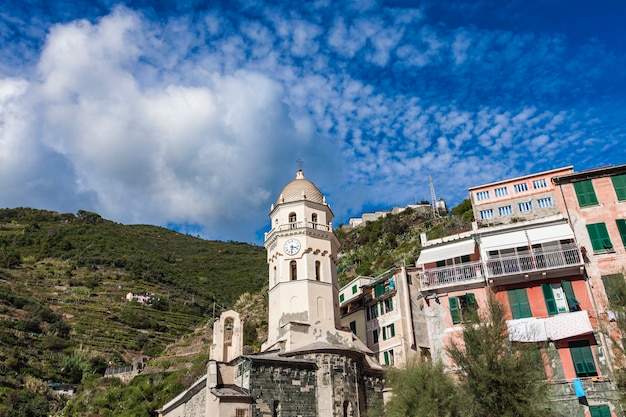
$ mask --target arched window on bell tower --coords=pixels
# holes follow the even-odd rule
[[[312,225],[313,228],[316,229],[317,229],[318,217],[317,213],[313,213],[311,217]]]
[[[321,271],[320,273],[321,265],[320,261],[315,261],[315,277],[316,281],[320,281],[321,277]]]
[[[290,279],[293,281],[297,280],[297,264],[295,260],[292,260],[290,263]]]
[[[289,220],[290,228],[293,229],[297,227],[296,223],[297,221],[297,217],[295,212],[293,212],[289,214]]]
[[[275,265],[273,268],[273,282],[275,286],[277,283],[277,268]]]

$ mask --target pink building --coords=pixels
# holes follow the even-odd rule
[[[585,259],[585,265],[599,317],[601,326],[611,330],[611,337],[609,341],[612,345],[613,360],[619,364],[624,365],[621,337],[618,333],[611,307],[611,302],[617,303],[620,307],[626,307],[625,302],[621,296],[626,287],[624,276],[626,264],[626,165],[599,168],[555,177],[553,181],[558,190],[558,197],[573,228]]]
[[[563,211],[558,203],[556,186],[552,183],[552,178],[573,173],[573,166],[556,169],[500,181],[470,188],[470,195],[475,219],[483,224],[504,224],[524,220],[536,219],[556,214]]]

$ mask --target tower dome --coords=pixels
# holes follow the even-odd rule
[[[321,204],[325,204],[325,200],[319,189],[309,180],[304,177],[303,171],[300,168],[297,172],[296,178],[290,182],[284,187],[277,200],[275,205],[286,203],[305,200]]]

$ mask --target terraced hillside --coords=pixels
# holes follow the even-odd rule
[[[154,358],[167,346],[208,321],[223,308],[229,307],[246,291],[258,292],[266,282],[265,249],[243,243],[207,241],[159,227],[142,225],[124,225],[105,220],[96,214],[82,211],[75,215],[21,208],[17,209],[0,209],[0,375],[0,416],[14,414],[21,409],[27,415],[40,415],[31,409],[53,413],[64,405],[64,401],[55,397],[47,387],[47,381],[79,384],[86,375],[102,375],[106,366],[127,364],[134,355],[145,354]],[[127,293],[148,295],[146,302],[126,301]]]

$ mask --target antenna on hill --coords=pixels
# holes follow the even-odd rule
[[[433,181],[432,176],[433,175],[429,174],[429,181],[430,189],[432,204],[433,213],[435,217],[440,217],[439,213],[437,209],[436,204],[437,203],[434,185]]]

